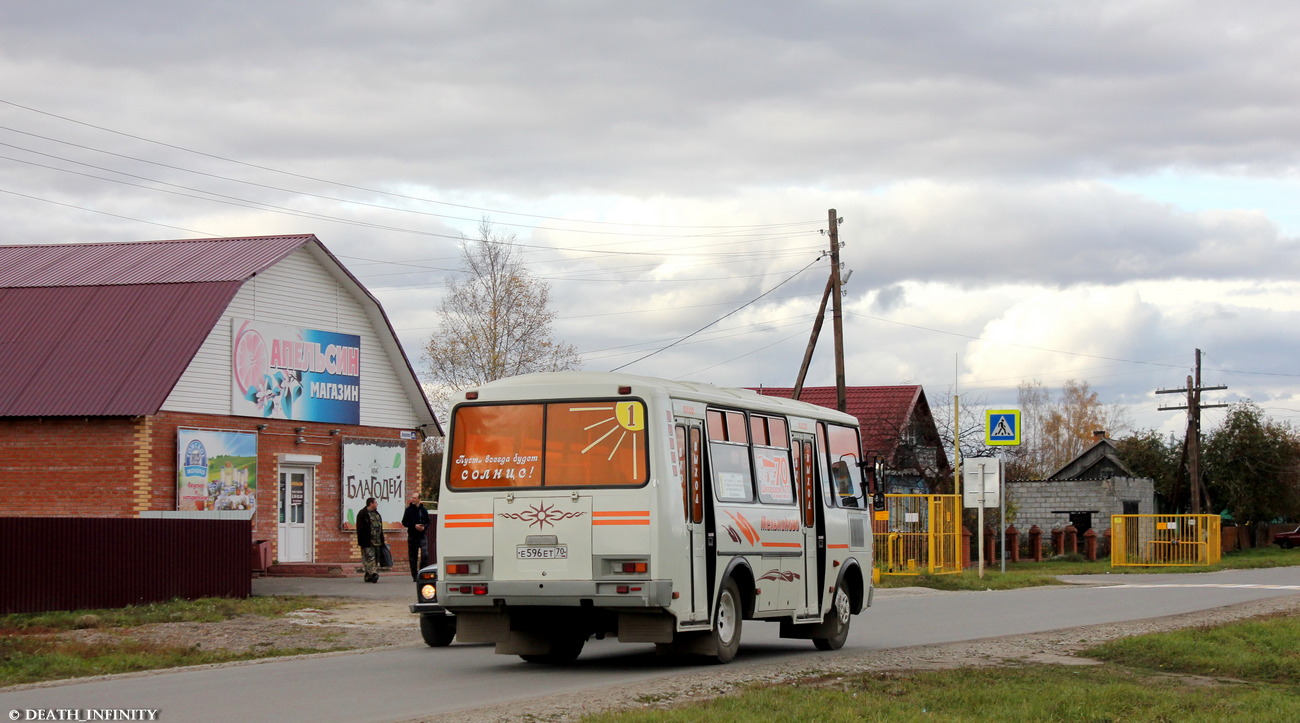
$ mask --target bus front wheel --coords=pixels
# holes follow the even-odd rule
[[[712,636],[715,650],[713,656],[718,663],[727,663],[734,659],[740,644],[742,621],[742,606],[738,589],[734,581],[728,579],[720,593],[714,617]]]
[[[826,637],[813,637],[813,642],[816,648],[824,651],[837,650],[843,647],[847,639],[851,620],[851,605],[849,597],[842,585],[836,587],[831,609],[827,614],[827,622],[831,627],[831,633]]]

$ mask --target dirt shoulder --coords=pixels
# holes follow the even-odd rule
[[[417,617],[410,612],[405,604],[390,600],[332,601],[328,609],[305,609],[277,618],[248,615],[220,622],[193,622],[163,623],[111,629],[91,628],[60,633],[61,638],[92,643],[106,643],[126,636],[149,644],[241,652],[267,650],[319,650],[362,649],[400,645],[422,644]]]

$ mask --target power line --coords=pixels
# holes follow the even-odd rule
[[[669,344],[639,358],[614,368],[609,371],[617,371],[671,348],[729,317],[758,301],[790,281],[805,271],[822,258],[819,256],[803,268],[780,283],[739,307],[717,319]]]
[[[204,236],[215,236],[216,234],[161,223],[113,213],[39,197],[0,188],[0,192],[41,202],[121,219],[198,234]]]
[[[31,112],[128,138],[225,162],[320,183],[398,198],[482,212],[553,221],[599,225],[612,225],[641,228],[713,229],[775,228],[818,222],[814,221],[804,221],[744,226],[720,225],[685,225],[647,224],[575,219],[486,208],[408,195],[301,174],[252,163],[161,141],[113,129],[45,111],[0,98],[0,103]],[[62,143],[66,142],[21,131],[13,131]],[[213,175],[174,166],[167,166],[178,170]],[[152,163],[156,162],[125,156],[121,157]],[[89,150],[99,150],[90,147],[80,146]]]

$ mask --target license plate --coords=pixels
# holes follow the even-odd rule
[[[565,545],[539,547],[533,546],[517,546],[517,559],[567,559],[567,545]]]

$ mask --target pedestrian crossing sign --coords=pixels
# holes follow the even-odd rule
[[[1004,445],[1019,445],[1021,437],[1020,410],[986,410],[986,444],[991,446]]]

